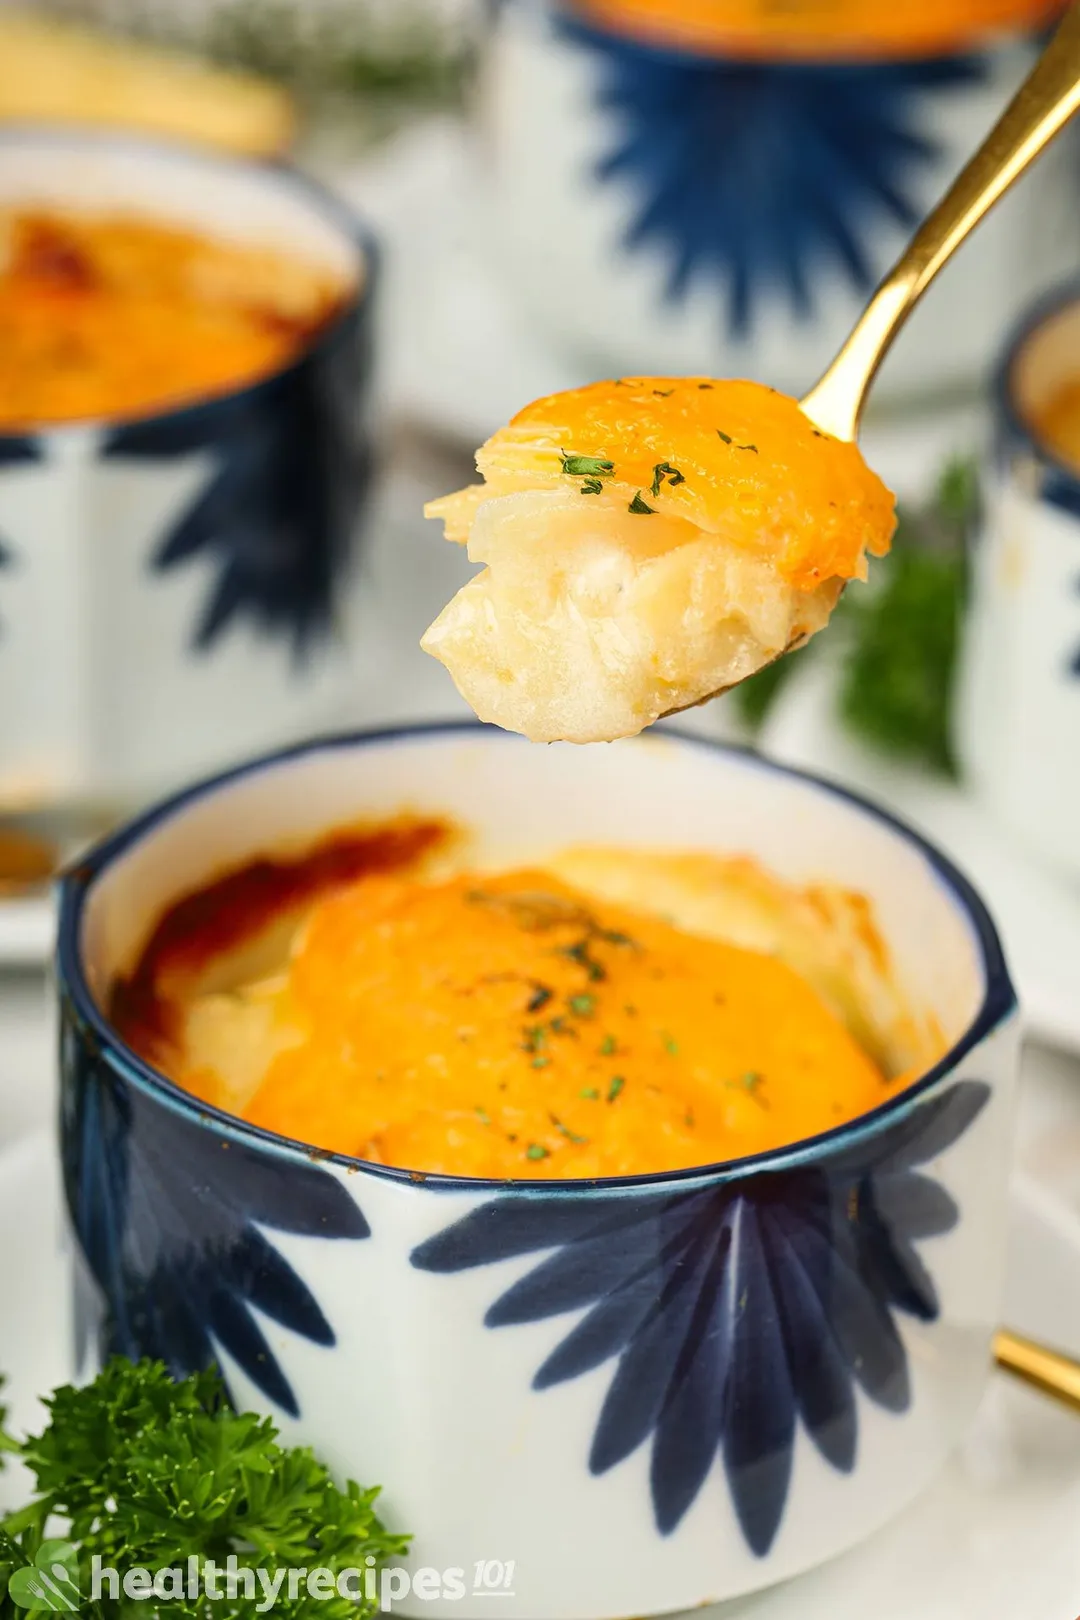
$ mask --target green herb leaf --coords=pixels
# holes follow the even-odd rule
[[[272,1420],[233,1411],[219,1374],[207,1370],[175,1383],[161,1363],[114,1358],[88,1386],[62,1386],[46,1402],[49,1422],[42,1432],[17,1446],[36,1483],[31,1501],[3,1518],[0,1565],[31,1563],[52,1518],[63,1519],[85,1569],[96,1555],[110,1567],[159,1569],[183,1566],[189,1557],[222,1565],[235,1552],[241,1565],[275,1571],[298,1567],[363,1568],[369,1555],[379,1564],[406,1551],[409,1537],[388,1534],[373,1508],[378,1493],[348,1481],[341,1489],[308,1448],[282,1446]],[[207,1607],[178,1601],[174,1607],[185,1620],[203,1620],[211,1607],[221,1620],[255,1620],[261,1593],[249,1598],[242,1593]],[[358,1594],[355,1599],[335,1596],[318,1605],[327,1620],[356,1620],[379,1614],[379,1604]],[[274,1612],[286,1620],[306,1620],[312,1603],[304,1588],[295,1599],[282,1588]],[[127,1613],[121,1605],[105,1602],[100,1616]]]
[[[583,993],[574,995],[568,999],[568,1006],[574,1015],[580,1017],[590,1017],[595,1013],[596,999],[592,994]]]
[[[476,1105],[474,1111],[482,1123],[488,1127],[491,1123],[491,1117],[482,1105]]]
[[[586,1087],[579,1092],[579,1096],[583,1099],[588,1100],[598,1100],[600,1094],[598,1089],[594,1087]]]
[[[733,441],[732,437],[720,430],[716,430],[719,438],[727,445],[732,445]]]
[[[661,487],[666,478],[673,488],[685,482],[685,476],[678,468],[665,461],[656,465],[653,470],[654,474],[650,493],[655,497],[659,495]]]
[[[580,488],[580,493],[587,495],[595,495],[601,493],[603,489],[603,485],[599,478],[589,478]]]
[[[945,467],[932,505],[918,513],[902,508],[891,555],[875,566],[875,584],[847,592],[841,608],[852,641],[837,696],[840,720],[866,743],[900,758],[922,764],[941,775],[954,778],[958,772],[951,737],[951,718],[961,633],[968,592],[966,545],[977,524],[979,501],[975,464],[956,460]]]
[[[642,497],[640,489],[629,504],[628,509],[632,514],[649,515],[655,515],[654,509],[648,506]]]
[[[614,1076],[610,1083],[607,1094],[607,1103],[612,1103],[616,1100],[624,1088],[626,1083],[624,1077],[620,1076]]]
[[[599,983],[607,979],[607,973],[602,963],[592,956],[589,948],[591,935],[584,939],[576,942],[569,946],[559,947],[559,954],[573,961],[585,970],[590,981]]]
[[[656,397],[669,397],[675,392],[674,388],[665,390],[661,389],[653,389],[652,392]]]
[[[677,1055],[679,1050],[678,1044],[669,1033],[663,1032],[661,1039],[665,1049],[669,1055]]]
[[[556,1116],[553,1114],[549,1116],[555,1129],[567,1139],[575,1145],[587,1145],[589,1139],[574,1132],[568,1127]]]
[[[530,1143],[526,1150],[526,1157],[530,1160],[536,1161],[545,1159],[550,1156],[550,1151],[546,1146],[536,1143]]]
[[[573,455],[561,450],[560,455],[562,472],[570,476],[597,479],[611,474],[614,470],[614,463],[597,457],[581,455]]]
[[[756,1071],[748,1071],[735,1079],[724,1082],[729,1088],[742,1090],[751,1096],[759,1105],[767,1110],[769,1105],[766,1099],[760,1094],[764,1081],[764,1077]]]
[[[599,1050],[601,1055],[606,1056],[613,1055],[616,1049],[616,1042],[614,1036],[609,1034],[604,1037]]]
[[[527,1012],[534,1013],[540,1011],[553,999],[554,991],[543,983],[537,983],[527,1005]]]

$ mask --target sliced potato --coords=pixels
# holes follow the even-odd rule
[[[427,505],[427,515],[444,520],[447,539],[467,546],[470,559],[486,566],[454,598],[421,640],[424,649],[442,661],[479,717],[540,741],[592,742],[633,735],[657,719],[736,684],[825,626],[847,579],[866,577],[866,555],[887,551],[895,521],[891,495],[865,465],[856,447],[825,436],[802,414],[796,402],[754,383],[689,378],[618,380],[550,397],[529,407],[483,446],[476,461],[485,481]]]

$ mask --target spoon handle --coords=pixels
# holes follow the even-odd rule
[[[855,440],[867,391],[894,337],[933,278],[992,207],[1080,108],[1080,2],[1071,5],[1050,43],[988,137],[917,232],[900,259],[884,279],[835,360],[802,403],[802,409],[820,428],[841,439]]]
[[[1043,1393],[1054,1397],[1076,1413],[1080,1414],[1080,1362],[1007,1330],[999,1330],[994,1337],[993,1348],[994,1358],[998,1365]]]

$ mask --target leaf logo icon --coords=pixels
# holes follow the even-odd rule
[[[76,1547],[65,1541],[53,1539],[44,1541],[37,1551],[33,1565],[21,1566],[12,1572],[7,1591],[13,1603],[22,1609],[57,1612],[73,1612],[78,1608],[81,1597]]]

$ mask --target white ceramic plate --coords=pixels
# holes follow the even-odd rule
[[[707,1613],[720,1620],[956,1620],[1075,1620],[1080,1600],[1080,1423],[1050,1403],[998,1376],[993,1381],[968,1441],[936,1485],[896,1523],[854,1552],[797,1581]],[[37,1396],[69,1376],[70,1336],[58,1173],[50,1137],[38,1133],[0,1153],[0,1368],[8,1373],[12,1426],[18,1431],[40,1425],[43,1415]],[[1080,1351],[1080,1222],[1034,1185],[1022,1180],[1014,1188],[1010,1248],[1008,1317],[1016,1327]],[[16,1504],[27,1483],[20,1470],[0,1476],[0,1507]]]

